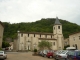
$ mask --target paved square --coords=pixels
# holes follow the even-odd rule
[[[53,58],[49,58],[40,56],[33,56],[32,53],[34,52],[7,52],[8,57],[7,55],[8,58],[5,60],[55,60]]]

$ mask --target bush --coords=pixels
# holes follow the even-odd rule
[[[34,52],[37,52],[37,49],[34,49]]]

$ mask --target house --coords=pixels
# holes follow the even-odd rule
[[[4,27],[1,21],[0,22],[0,49],[2,47],[3,35]]]
[[[53,33],[48,33],[34,32],[24,32],[18,31],[18,35],[17,44],[17,50],[20,51],[30,50],[34,50],[35,48],[38,49],[39,49],[38,45],[41,41],[45,40],[51,43],[52,45],[51,49],[56,50],[60,50],[64,48],[64,40],[63,42],[64,39],[62,31],[62,25],[58,19],[58,17],[56,17],[55,22],[52,28],[53,28]]]
[[[78,33],[74,33],[70,35],[69,36],[69,42],[71,47],[76,47],[76,49],[80,50],[80,32],[76,32]]]

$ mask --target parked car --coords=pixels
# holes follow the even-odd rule
[[[55,52],[54,52],[53,56],[56,60],[57,59],[57,55],[58,55],[65,50],[59,50]]]
[[[42,56],[42,51],[40,51],[39,50],[38,55]]]
[[[52,58],[53,57],[54,51],[52,50],[50,50],[48,51],[46,56],[49,58]]]
[[[60,60],[66,60],[67,58],[67,54],[71,51],[67,50],[65,50],[63,51],[55,57],[57,58],[55,59]]]
[[[41,55],[41,56],[46,57],[47,53],[49,50],[42,50]]]
[[[0,51],[0,59],[4,59],[2,60],[7,59],[7,55],[4,51]]]
[[[78,50],[74,51],[72,51],[68,53],[67,58],[66,60],[80,60],[80,51]]]

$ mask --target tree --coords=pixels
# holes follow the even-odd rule
[[[50,42],[46,41],[41,41],[38,46],[40,49],[45,49],[46,48],[50,49],[52,45]]]
[[[10,46],[11,45],[7,42],[3,41],[2,44],[2,48],[5,48]]]

